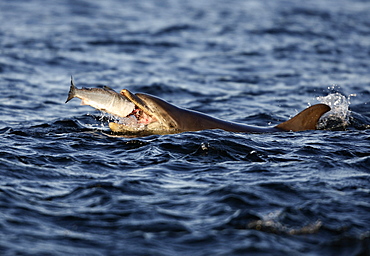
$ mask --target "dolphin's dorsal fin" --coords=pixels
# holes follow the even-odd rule
[[[285,131],[292,131],[297,132],[295,131],[315,130],[318,121],[323,114],[327,112],[331,109],[328,105],[324,104],[316,104],[304,110],[292,118],[287,121],[280,124],[275,127]]]

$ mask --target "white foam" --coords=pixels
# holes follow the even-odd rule
[[[351,95],[347,97],[339,92],[335,92],[330,94],[326,96],[321,96],[317,97],[317,100],[331,107],[331,110],[325,114],[321,117],[318,123],[318,129],[333,129],[344,128],[349,125],[350,109],[349,111],[350,99]]]

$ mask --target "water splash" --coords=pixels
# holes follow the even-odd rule
[[[91,116],[92,118],[83,123],[82,121],[81,126],[82,126],[89,129],[105,131],[110,131],[109,124],[111,122],[126,126],[128,131],[133,131],[140,130],[144,129],[145,125],[144,123],[140,123],[137,118],[133,115],[131,115],[127,117],[118,117],[103,111],[99,111],[100,113],[99,115],[91,114],[87,114],[87,116]]]
[[[346,128],[349,125],[351,112],[349,109],[350,101],[350,97],[356,95],[349,95],[348,97],[338,92],[328,94],[327,96],[321,96],[317,97],[317,100],[331,107],[331,110],[322,116],[319,121],[317,127],[319,129],[342,130]]]

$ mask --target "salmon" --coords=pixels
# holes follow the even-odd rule
[[[135,108],[135,104],[131,102],[126,98],[122,95],[116,92],[112,89],[108,87],[100,88],[85,88],[79,89],[74,85],[72,77],[70,89],[66,103],[72,99],[76,97],[82,100],[81,105],[88,105],[96,109],[113,115],[119,117],[127,117]]]

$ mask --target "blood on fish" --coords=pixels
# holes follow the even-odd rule
[[[139,108],[135,108],[132,112],[131,115],[134,115],[137,119],[138,120],[137,122],[141,124],[149,124],[154,121],[156,121],[156,119],[147,114],[140,109]]]

